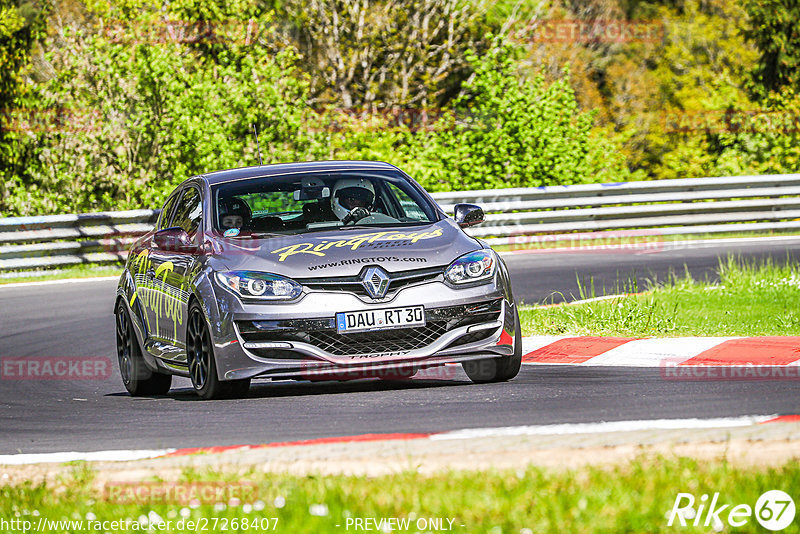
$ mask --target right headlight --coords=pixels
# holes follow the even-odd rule
[[[445,276],[446,280],[453,284],[460,285],[491,280],[495,273],[497,262],[491,250],[479,250],[461,256],[450,264],[445,271]]]

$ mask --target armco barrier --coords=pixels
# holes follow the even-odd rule
[[[699,234],[726,232],[768,232],[800,229],[800,174],[681,179],[603,184],[594,184],[437,193],[432,195],[446,212],[452,213],[455,203],[474,203],[482,206],[487,213],[485,223],[467,231],[474,236],[486,239],[491,245],[520,244],[545,236],[548,242],[573,239],[579,232],[581,241],[604,238],[604,233],[635,230],[636,235]],[[124,260],[126,248],[135,237],[149,231],[158,211],[135,210],[131,211],[33,217],[0,218],[0,270],[43,268],[88,263],[108,263]]]
[[[581,241],[588,238],[603,239],[603,232],[637,230],[636,235],[664,235],[700,234],[726,232],[768,232],[800,229],[800,185],[800,174],[771,175],[662,180],[656,181],[577,185],[446,193],[437,193],[433,196],[446,212],[452,212],[454,203],[467,202],[481,205],[487,213],[486,222],[470,231],[471,235],[485,239],[492,245],[523,244],[526,236],[546,235],[548,242],[574,239],[574,232],[582,232]]]
[[[160,210],[132,210],[128,211],[94,213],[90,214],[0,218],[0,270],[47,268],[88,263],[111,263],[125,260],[127,249],[136,237],[146,233],[153,225]]]

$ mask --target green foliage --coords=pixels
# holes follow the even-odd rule
[[[768,98],[753,99],[751,92],[753,68],[764,60],[764,46],[787,47],[781,52],[791,56],[796,27],[793,9],[774,2],[762,10],[763,3],[742,4],[723,0],[686,0],[679,2],[640,3],[603,2],[587,6],[577,3],[564,14],[552,9],[550,17],[581,20],[590,23],[606,19],[650,24],[660,29],[660,38],[621,42],[532,43],[529,55],[534,64],[548,67],[551,76],[559,75],[565,62],[572,62],[572,83],[582,108],[598,109],[598,129],[602,129],[621,146],[629,168],[652,179],[790,172],[797,171],[797,110],[791,82],[779,95],[776,91]],[[757,18],[788,22],[778,29]],[[745,36],[757,31],[763,43],[749,41]],[[787,56],[785,65],[788,72],[796,72]]]
[[[477,189],[796,171],[800,165],[797,8],[779,0],[738,4],[719,0],[643,3],[603,0],[590,5],[478,0],[417,0],[413,2],[320,0],[176,0],[157,6],[146,0],[55,0],[47,36],[41,47],[47,13],[36,0],[0,1],[0,103],[4,117],[0,130],[0,215],[87,211],[157,206],[173,186],[190,175],[258,161],[250,125],[258,124],[265,162],[331,159],[378,159],[401,166],[431,190]],[[543,18],[649,21],[664,29],[659,39],[627,42],[537,42],[527,36]],[[522,38],[529,53],[520,52],[497,34]],[[751,79],[754,71],[763,88],[754,96]]]
[[[500,28],[499,16],[491,16],[496,9],[491,0],[408,0],[401,2],[382,0],[286,0],[277,3],[279,17],[286,21],[285,37],[297,47],[303,57],[301,68],[310,75],[312,96],[315,103],[365,110],[397,106],[422,108],[446,106],[459,91],[460,85],[470,74],[467,57],[468,52],[480,54],[491,46],[491,32]]]
[[[30,1],[17,3],[10,0],[0,0],[0,108],[4,109],[13,103],[20,90],[20,85],[29,67],[31,50],[35,42],[43,36],[45,11],[37,2]]]
[[[220,43],[212,56],[192,49],[192,43],[119,43],[101,33],[82,34],[65,32],[56,36],[49,59],[58,75],[39,87],[40,98],[33,112],[47,118],[53,110],[67,110],[68,124],[48,122],[30,133],[35,156],[14,195],[5,203],[12,213],[94,210],[159,205],[165,193],[190,175],[258,162],[250,124],[259,125],[265,163],[292,160],[304,147],[299,135],[303,119],[303,100],[308,86],[294,71],[295,58],[291,50],[274,55],[264,46]],[[128,21],[134,27],[156,22],[142,18]],[[266,27],[270,21],[266,16],[256,22]]]
[[[30,71],[31,55],[34,45],[44,35],[46,10],[36,1],[16,2],[9,0],[0,0],[0,215],[4,199],[8,197],[17,180],[16,176],[24,165],[26,158],[30,156],[9,131],[16,110],[24,106],[29,96],[26,84],[26,77]]]
[[[126,4],[92,4],[99,25],[80,30],[62,28],[50,37],[47,59],[56,76],[36,86],[37,96],[15,134],[31,157],[0,208],[11,214],[74,212],[158,206],[177,183],[192,175],[224,168],[255,164],[257,156],[250,125],[258,124],[264,163],[318,159],[356,159],[383,160],[403,167],[433,190],[577,183],[624,175],[625,168],[612,142],[591,132],[592,114],[579,112],[567,77],[547,85],[541,76],[529,81],[517,77],[511,49],[498,40],[483,58],[467,52],[468,67],[475,71],[452,108],[420,122],[416,111],[410,125],[389,114],[376,114],[333,107],[316,112],[309,104],[310,80],[298,67],[302,61],[290,46],[276,52],[273,16],[242,4],[239,9],[257,18],[245,22],[262,30],[247,44],[223,33],[223,25],[209,26],[217,33],[214,40],[165,39],[164,27],[202,16],[229,22],[233,14],[211,2],[198,12],[194,3],[174,3],[167,17],[148,11],[133,0]]]
[[[599,138],[592,136],[593,113],[580,113],[567,75],[548,85],[540,74],[532,80],[520,80],[516,74],[511,47],[499,43],[483,57],[468,56],[475,74],[463,85],[463,95],[456,100],[453,110],[436,123],[431,135],[417,135],[410,147],[413,157],[411,166],[426,187],[432,190],[458,190],[467,184],[474,189],[484,189],[582,183],[625,176],[625,167]]]
[[[747,35],[756,45],[760,52],[759,60],[753,71],[754,80],[757,84],[756,94],[763,95],[778,91],[787,86],[796,92],[800,87],[800,28],[797,24],[800,20],[800,5],[794,0],[748,0],[745,4],[751,23]]]

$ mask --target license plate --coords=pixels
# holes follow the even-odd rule
[[[411,306],[409,307],[401,307],[338,313],[336,315],[337,333],[347,333],[386,329],[425,326],[425,315],[423,306]]]

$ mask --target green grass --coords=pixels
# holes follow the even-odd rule
[[[122,272],[123,268],[121,264],[116,265],[86,264],[50,271],[42,271],[17,273],[13,272],[3,273],[3,277],[0,280],[0,285],[13,283],[64,279],[97,277],[114,276],[119,276]]]
[[[732,257],[718,266],[719,284],[693,280],[688,274],[679,277],[675,276],[655,289],[640,295],[632,295],[606,300],[544,308],[521,308],[520,315],[524,335],[549,334],[644,336],[737,336],[800,335],[800,269],[790,262],[785,266],[777,266],[770,262],[758,265],[744,263]],[[591,291],[582,291],[582,298],[593,296]],[[635,292],[635,287],[628,283],[627,288]]]
[[[191,532],[175,526],[181,518],[193,520],[279,518],[275,532],[347,532],[347,518],[445,518],[454,520],[452,532],[522,533],[527,532],[710,532],[711,528],[667,527],[666,514],[671,510],[678,492],[693,493],[698,501],[702,494],[720,493],[718,504],[747,504],[752,506],[765,490],[782,489],[797,498],[796,488],[800,487],[800,464],[792,461],[776,469],[735,468],[723,461],[704,462],[688,459],[642,458],[623,467],[590,467],[575,471],[554,471],[531,467],[526,469],[479,472],[457,471],[424,476],[411,472],[373,478],[346,476],[301,476],[251,473],[238,480],[212,473],[186,473],[185,482],[228,480],[229,485],[241,480],[256,484],[247,501],[225,507],[211,503],[193,507],[181,504],[109,502],[104,491],[92,487],[92,470],[76,466],[73,476],[54,486],[30,485],[0,487],[0,519],[16,518],[37,523],[41,516],[49,520],[137,520],[154,512],[172,527],[158,532]],[[764,532],[752,517],[737,532]],[[784,533],[799,532],[797,519]],[[74,528],[62,528],[58,532],[81,532]]]

